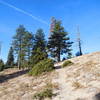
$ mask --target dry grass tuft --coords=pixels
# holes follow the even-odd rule
[[[74,89],[79,89],[84,87],[80,82],[76,81],[74,81],[73,83],[72,81],[72,86],[76,88]]]
[[[91,71],[93,67],[94,68],[97,64],[97,63],[91,60],[92,61],[89,61],[82,65],[83,67],[84,65],[83,70],[87,72],[87,71]]]

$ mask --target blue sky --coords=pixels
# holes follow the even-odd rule
[[[50,18],[53,16],[58,19],[62,20],[63,26],[65,27],[66,31],[68,31],[71,38],[71,40],[75,42],[73,45],[73,54],[78,51],[76,40],[77,32],[77,27],[79,24],[81,36],[82,42],[82,48],[84,53],[86,53],[98,51],[100,50],[100,45],[99,47],[100,39],[100,0],[0,0],[0,41],[2,41],[2,51],[1,55],[4,61],[6,61],[8,52],[12,39],[13,35],[14,36],[16,29],[19,25],[19,24],[23,24],[27,29],[28,30],[34,33],[35,33],[38,28],[43,28],[46,36],[48,36],[50,27],[50,26],[46,24],[50,24]],[[16,7],[22,10],[24,10],[23,11],[19,11],[15,9],[3,4],[2,1],[3,1]],[[32,15],[30,16],[22,12],[24,11]],[[31,18],[35,16],[38,19],[33,18]]]

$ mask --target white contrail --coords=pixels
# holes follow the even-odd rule
[[[15,6],[3,1],[0,1],[0,3],[11,8],[12,8],[17,11],[29,16],[35,20],[36,20],[47,25],[49,24],[45,21],[34,16],[32,14],[21,9],[16,7]]]

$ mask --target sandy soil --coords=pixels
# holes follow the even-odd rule
[[[54,98],[52,99],[55,100],[94,100],[94,95],[100,92],[100,52],[95,52],[97,53],[94,53],[86,55],[71,59],[71,60],[74,64],[70,66],[65,68],[55,70],[58,72],[58,78],[57,76],[54,80],[53,78],[53,82],[58,82],[59,86],[59,90],[55,92],[58,92],[59,94]],[[56,64],[56,66],[61,66],[63,62]]]
[[[2,72],[0,72],[0,100],[32,100],[34,93],[35,93],[41,90],[46,84],[47,83],[51,82],[58,85],[58,88],[54,89],[54,93],[57,93],[57,96],[53,97],[52,100],[93,100],[94,95],[100,92],[100,52],[96,52],[96,53],[89,54],[74,58],[70,59],[74,64],[70,66],[63,68],[59,68],[55,70],[55,72],[50,73],[43,75],[40,77],[34,77],[28,76],[27,71],[23,71],[16,69],[11,69],[5,70]],[[60,66],[64,63],[62,62],[55,64],[55,67]]]
[[[54,72],[50,73],[48,73],[39,77],[36,77],[28,76],[27,71],[22,71],[15,68],[16,69],[9,69],[4,71],[0,73],[0,100],[33,100],[33,95],[37,92],[41,91],[46,85],[47,83],[51,82],[53,75],[54,77]]]

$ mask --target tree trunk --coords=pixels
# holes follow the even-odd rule
[[[60,54],[58,54],[58,62],[60,62]]]
[[[58,49],[58,56],[57,59],[58,57],[58,62],[60,62],[60,46]]]

